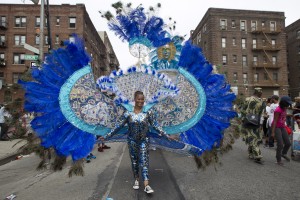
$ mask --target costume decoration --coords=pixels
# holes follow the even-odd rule
[[[46,148],[53,147],[58,155],[65,156],[71,155],[74,161],[84,158],[92,149],[95,142],[95,135],[101,135],[106,137],[106,142],[127,142],[132,145],[132,160],[135,160],[134,148],[136,144],[135,135],[146,142],[142,144],[142,149],[147,150],[149,145],[183,154],[200,156],[203,152],[208,151],[219,145],[224,136],[223,132],[230,124],[230,119],[237,115],[232,109],[232,102],[235,98],[234,93],[230,92],[230,86],[223,75],[212,73],[212,66],[205,58],[200,48],[193,45],[188,41],[183,44],[183,37],[173,35],[165,29],[166,25],[162,19],[156,16],[154,10],[146,11],[142,5],[132,9],[130,4],[123,8],[122,3],[114,4],[118,16],[113,16],[109,11],[102,15],[108,19],[109,28],[124,41],[128,42],[130,51],[133,56],[140,58],[149,55],[151,63],[132,67],[126,70],[114,71],[108,76],[98,78],[96,84],[89,63],[90,59],[84,48],[82,41],[76,37],[75,42],[67,42],[66,47],[53,50],[47,57],[40,69],[34,69],[32,73],[34,82],[20,82],[26,91],[25,109],[38,114],[32,122],[32,126]],[[134,101],[134,95],[135,91],[143,91],[145,98],[145,104],[141,113],[137,114],[133,113]],[[111,91],[117,96],[113,99],[107,97],[102,91]],[[178,140],[170,139],[167,135],[178,135]],[[147,166],[148,159],[144,158],[143,165]],[[147,169],[142,176],[147,180]],[[136,166],[132,166],[135,172]]]

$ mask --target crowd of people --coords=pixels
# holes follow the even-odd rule
[[[262,98],[262,88],[255,88],[253,95],[245,99],[245,101],[239,106],[240,116],[242,119],[242,131],[245,143],[248,145],[248,157],[258,163],[263,163],[263,157],[259,146],[263,143],[265,148],[273,148],[276,141],[276,164],[283,166],[284,164],[281,159],[282,158],[290,162],[290,157],[286,154],[291,146],[291,136],[295,128],[300,128],[300,97],[296,97],[294,103],[289,96],[282,96],[274,95],[266,99]],[[294,127],[295,121],[298,127]],[[293,150],[291,156],[294,157]]]

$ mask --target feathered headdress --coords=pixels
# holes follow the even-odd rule
[[[114,31],[117,36],[123,41],[127,41],[129,43],[130,53],[134,56],[139,58],[146,57],[150,51],[152,47],[158,47],[166,44],[171,41],[168,33],[164,29],[165,24],[162,18],[155,16],[155,10],[152,6],[147,13],[144,8],[141,4],[136,8],[131,8],[131,3],[127,4],[125,8],[121,2],[116,3],[111,5],[116,9],[116,18],[108,11],[103,14],[100,12],[104,18],[108,19],[108,25],[110,30]],[[161,8],[161,3],[156,6]]]

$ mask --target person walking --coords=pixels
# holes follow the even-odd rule
[[[104,136],[104,140],[111,137],[127,124],[128,126],[128,136],[127,138],[130,157],[131,159],[132,169],[135,180],[133,187],[133,189],[139,189],[139,172],[141,167],[141,174],[144,184],[144,191],[148,194],[155,192],[149,185],[149,173],[148,175],[149,167],[149,138],[148,134],[150,130],[150,127],[154,128],[158,133],[158,137],[165,137],[169,140],[171,140],[169,136],[162,129],[157,123],[157,122],[152,111],[144,112],[143,109],[145,98],[144,94],[140,91],[136,91],[134,95],[134,99],[135,103],[134,108],[131,112],[127,111],[123,114],[121,119],[119,125],[108,134]]]
[[[7,135],[7,129],[8,129],[5,123],[5,117],[6,113],[4,105],[0,105],[0,125],[1,129],[0,136],[0,140],[4,141],[8,141],[9,139],[9,137]]]
[[[269,109],[268,114],[269,115],[268,122],[269,129],[268,131],[269,141],[268,145],[270,148],[274,147],[274,137],[272,137],[272,124],[274,117],[274,113],[275,109],[279,106],[279,96],[277,95],[273,95],[271,98],[271,102],[272,102]]]
[[[275,109],[274,114],[274,119],[272,123],[272,137],[275,137],[277,141],[276,158],[276,162],[277,164],[282,166],[284,165],[282,161],[281,162],[281,158],[282,156],[285,160],[290,161],[290,157],[287,157],[287,153],[291,145],[288,134],[285,128],[286,118],[287,113],[286,112],[287,108],[291,106],[292,104],[291,98],[287,96],[282,96],[279,103],[279,106]]]
[[[242,107],[242,122],[243,120],[242,128],[242,132],[244,135],[244,140],[246,144],[247,146],[248,144],[248,154],[249,158],[254,160],[254,161],[258,163],[262,163],[262,158],[261,151],[259,147],[259,146],[262,142],[262,136],[260,133],[260,121],[262,113],[263,110],[265,106],[262,100],[261,99],[262,93],[262,89],[260,88],[254,88],[254,92],[252,96],[247,98]]]

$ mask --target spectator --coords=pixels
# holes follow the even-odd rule
[[[242,114],[243,125],[242,126],[242,133],[244,134],[244,138],[245,142],[248,146],[248,154],[249,158],[254,160],[254,161],[258,163],[262,163],[262,158],[261,151],[258,145],[262,143],[262,137],[260,134],[259,130],[261,115],[264,108],[265,107],[263,102],[261,99],[262,93],[262,89],[260,88],[255,88],[254,90],[254,94],[250,97],[247,98],[241,110]],[[252,124],[249,120],[249,115],[253,117]]]
[[[7,111],[6,113],[4,105],[0,105],[0,125],[1,129],[0,136],[0,140],[4,141],[8,141],[9,139],[8,135],[7,137],[7,132],[8,128],[5,122],[5,118],[7,115]]]
[[[287,157],[287,153],[291,145],[288,134],[285,128],[286,118],[287,113],[286,112],[287,108],[292,105],[292,102],[289,96],[282,96],[279,103],[279,106],[275,109],[274,114],[274,119],[272,123],[272,137],[275,137],[277,141],[276,157],[277,161],[276,162],[277,164],[282,166],[284,165],[281,160],[281,156],[282,157],[288,161],[291,159]]]
[[[294,118],[298,126],[298,129],[300,129],[300,97],[296,97],[295,100],[295,104],[293,108],[293,115],[295,116]]]
[[[269,130],[268,133],[269,138],[269,142],[268,144],[270,148],[274,147],[274,137],[272,137],[272,130],[271,126],[272,128],[272,124],[274,117],[274,113],[275,109],[279,106],[278,100],[279,102],[279,96],[275,95],[274,94],[271,98],[271,103],[268,113],[269,116],[268,121]]]

